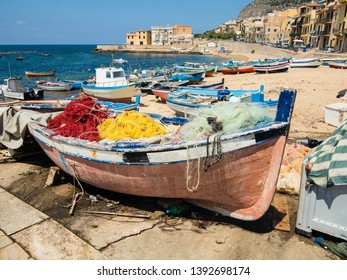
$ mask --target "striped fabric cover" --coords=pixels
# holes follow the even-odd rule
[[[335,186],[347,185],[347,120],[342,125],[335,130],[326,140],[311,153],[308,154],[304,160],[305,164],[308,160],[312,164],[312,168],[307,177],[307,183],[314,184],[324,188]]]

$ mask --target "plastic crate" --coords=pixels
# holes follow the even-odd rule
[[[335,103],[337,104],[333,104],[327,105],[325,107],[325,123],[332,125],[337,127],[341,125],[343,121],[347,118],[347,103]]]
[[[299,203],[296,222],[296,232],[303,235],[310,237],[313,230],[320,232],[339,238],[347,240],[347,186],[335,186],[327,188],[323,188],[315,185],[306,185],[307,180],[306,171],[303,163],[301,182],[299,196]]]

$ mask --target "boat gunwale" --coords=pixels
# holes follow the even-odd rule
[[[200,138],[195,140],[175,142],[170,142],[161,144],[157,144],[135,141],[132,142],[116,141],[107,145],[104,143],[93,142],[73,137],[67,137],[60,135],[50,136],[55,133],[55,132],[34,123],[29,123],[29,127],[37,132],[47,139],[51,139],[62,144],[90,149],[91,148],[96,151],[103,151],[124,153],[125,152],[161,152],[173,150],[187,149],[196,147],[207,146],[206,138]],[[281,122],[275,121],[267,124],[263,124],[253,128],[224,133],[222,135],[220,141],[223,142],[238,138],[245,137],[254,134],[273,131],[284,129],[289,126],[289,122]],[[71,140],[75,140],[75,142],[71,144]],[[91,142],[94,145],[90,145]],[[256,143],[262,142],[260,141]]]

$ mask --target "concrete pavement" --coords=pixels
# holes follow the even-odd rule
[[[46,215],[1,188],[0,189],[0,259],[5,260],[27,260],[31,259],[42,260],[67,260],[71,259],[76,260],[103,260],[108,258],[86,242]]]
[[[127,198],[117,196],[113,199],[120,199],[120,205],[108,209],[107,203],[102,201],[90,202],[87,196],[80,201],[72,217],[65,206],[70,201],[75,189],[70,183],[64,183],[44,188],[50,167],[20,162],[3,162],[0,169],[0,260],[168,260],[330,260],[339,258],[318,246],[313,244],[313,240],[295,234],[293,228],[288,232],[273,230],[264,230],[261,226],[257,227],[257,231],[249,230],[247,226],[234,224],[237,221],[221,221],[195,212],[198,218],[183,218],[164,215],[150,218],[126,217],[119,215],[101,215],[87,214],[85,210],[96,210],[112,212],[132,213],[153,215],[154,212],[141,208],[141,204],[147,206],[156,204],[155,200],[137,197]],[[296,208],[295,200],[290,199],[292,208]],[[291,220],[295,219],[295,213],[290,213]]]

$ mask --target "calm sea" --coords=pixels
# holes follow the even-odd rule
[[[56,70],[56,75],[47,80],[61,79],[86,80],[95,74],[95,68],[105,65],[109,65],[112,59],[111,54],[107,53],[94,53],[93,51],[97,45],[0,45],[0,81],[10,76],[15,77],[22,77],[23,86],[35,87],[35,81],[39,78],[25,78],[25,71],[47,71]],[[124,66],[125,72],[130,73],[135,69],[141,70],[146,69],[166,66],[169,68],[175,64],[179,64],[187,61],[192,62],[196,62],[213,63],[218,64],[225,61],[225,59],[208,55],[183,55],[161,54],[140,54],[118,53],[113,58],[122,58],[128,61],[128,64]],[[59,92],[55,93],[45,91],[45,99],[63,98],[67,96],[71,96],[72,92]],[[15,59],[20,55],[24,58],[20,61]],[[49,54],[52,56],[44,56],[41,54]]]

